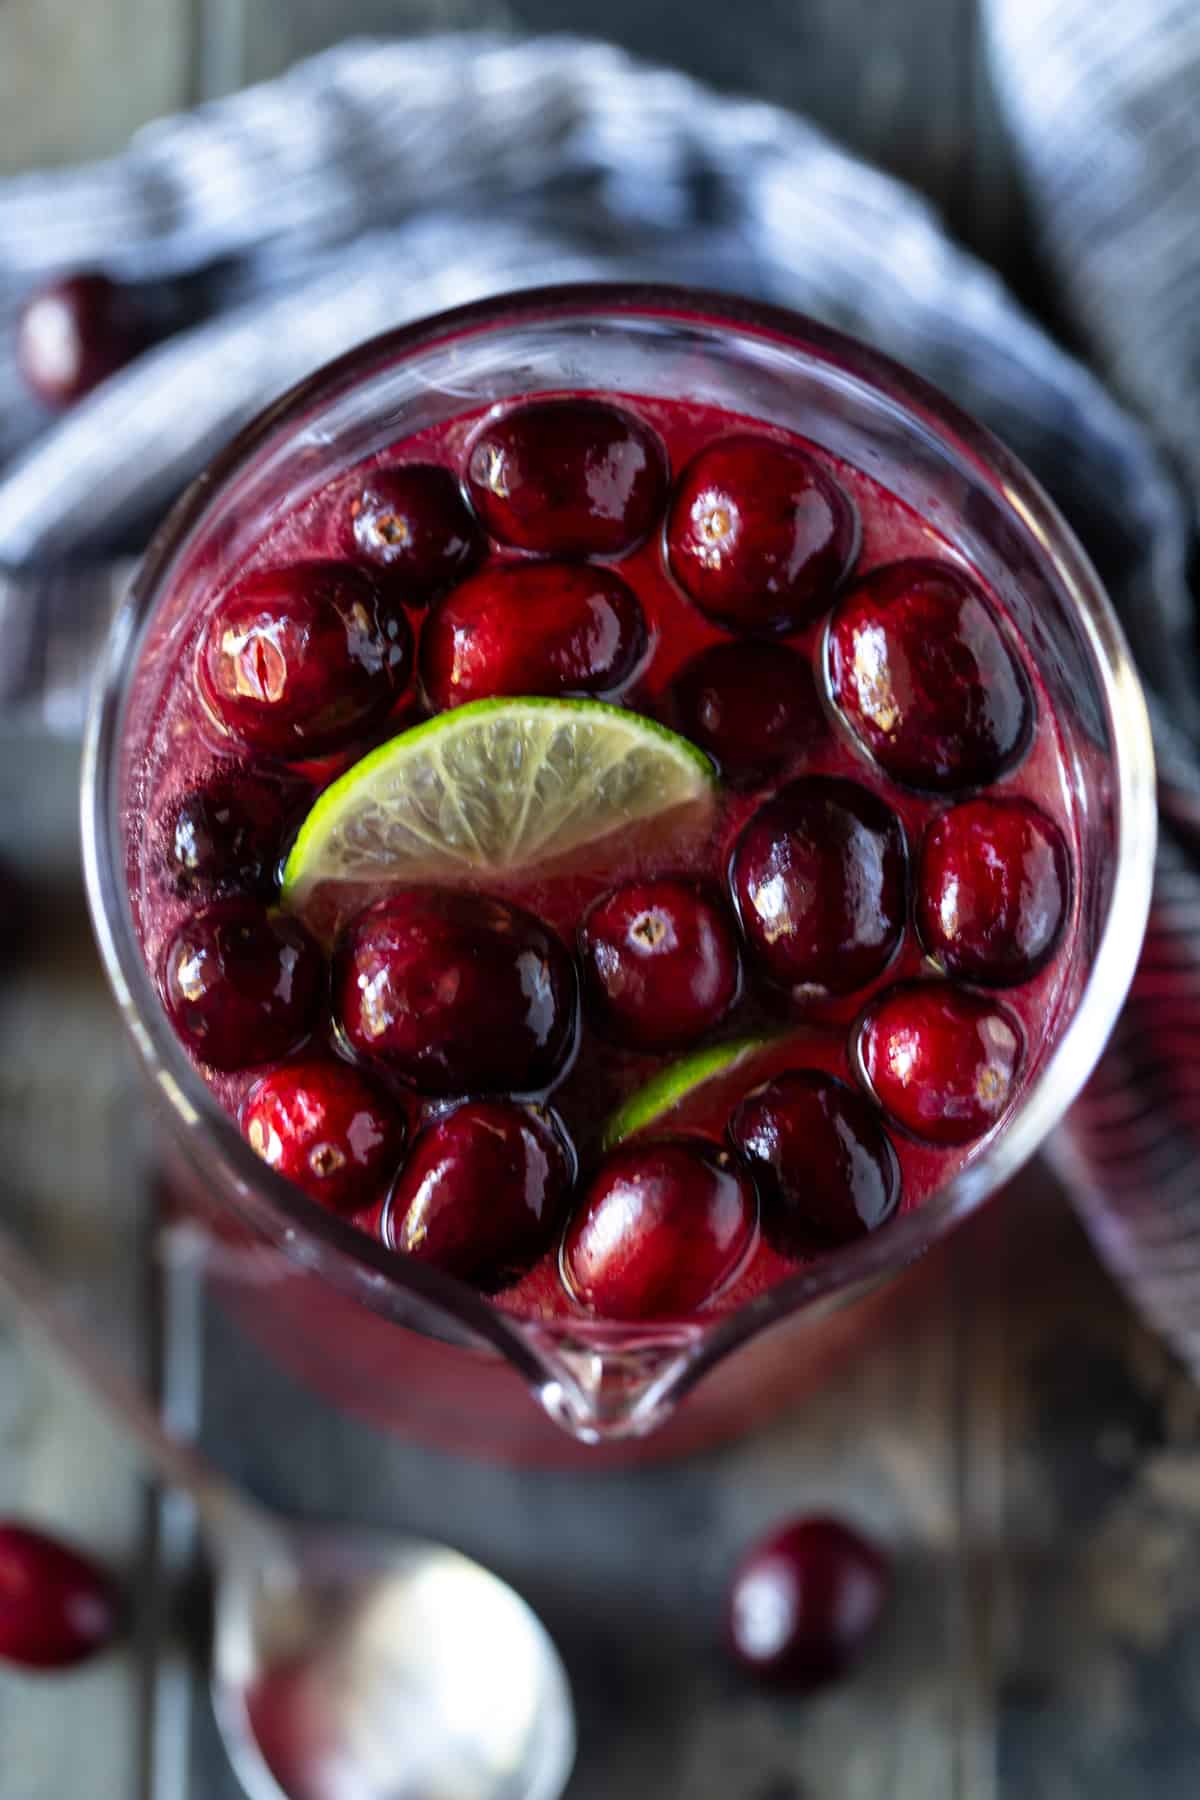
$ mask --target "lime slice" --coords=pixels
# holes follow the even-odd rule
[[[684,738],[633,712],[597,701],[506,698],[469,703],[408,730],[364,756],[320,795],[303,824],[284,868],[282,899],[288,909],[302,913],[313,891],[322,884],[464,879],[524,869],[683,806],[712,802],[718,783],[708,759]]]
[[[736,1040],[704,1049],[669,1065],[633,1094],[606,1122],[602,1136],[602,1147],[607,1150],[649,1125],[677,1106],[700,1085],[730,1070],[738,1063],[765,1049],[772,1040],[760,1038]]]

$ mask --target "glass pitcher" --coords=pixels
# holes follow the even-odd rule
[[[653,1453],[685,1449],[741,1429],[815,1380],[831,1347],[871,1325],[864,1297],[907,1266],[1018,1171],[1064,1114],[1095,1064],[1133,975],[1148,909],[1155,832],[1153,761],[1142,693],[1114,614],[1078,542],[1031,476],[984,430],[899,366],[824,327],[767,307],[670,289],[604,286],[528,292],[461,309],[370,342],[296,388],[252,423],[185,494],[151,545],[108,642],[86,741],[83,822],[89,899],[106,969],[144,1069],[172,1211],[199,1226],[210,1288],[255,1341],[336,1404],[414,1438],[499,1458],[557,1459],[569,1446],[642,1442]],[[687,398],[789,427],[873,476],[944,533],[998,592],[1037,663],[1056,712],[1079,820],[1079,928],[1069,952],[1065,1000],[1014,1113],[966,1166],[919,1209],[820,1259],[744,1307],[699,1323],[634,1328],[586,1319],[523,1322],[452,1278],[386,1249],[318,1206],[259,1161],[188,1062],[164,1015],[135,934],[126,877],[138,812],[128,789],[162,668],[214,573],[237,562],[281,509],[295,507],[346,467],[405,436],[473,409],[545,389]]]

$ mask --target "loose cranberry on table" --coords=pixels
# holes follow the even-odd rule
[[[566,1234],[562,1264],[570,1290],[581,1303],[605,1319],[646,1320],[690,1315],[715,1297],[740,1268],[756,1232],[757,1201],[753,1180],[734,1158],[704,1140],[674,1139],[662,1141],[632,1141],[609,1153],[588,1186]]]
[[[748,640],[711,645],[684,665],[672,682],[667,696],[668,722],[713,757],[726,779],[739,783],[763,779],[799,753],[811,748],[827,727],[809,662],[781,644]]]
[[[16,359],[26,383],[43,402],[55,408],[69,407],[136,357],[149,341],[149,330],[143,309],[134,291],[103,274],[89,271],[53,281],[32,294],[22,309],[17,324]]]
[[[831,1517],[813,1516],[779,1526],[748,1552],[735,1571],[727,1599],[727,1631],[732,1654],[746,1671],[770,1684],[804,1690],[845,1675],[861,1656],[881,1623],[892,1585],[888,1558],[856,1530]]]
[[[859,1033],[859,1055],[864,1073],[878,1101],[891,1118],[915,1136],[945,1145],[971,1142],[998,1122],[1015,1093],[1024,1048],[1017,1022],[994,1001],[938,981],[902,985],[883,994],[869,1010]]]
[[[203,632],[196,664],[199,689],[220,722],[252,748],[290,760],[303,760],[338,749],[382,721],[408,682],[412,664],[412,633],[404,612],[367,573],[343,563],[312,562],[250,574],[235,585],[216,606]]]
[[[302,816],[311,793],[304,783],[278,779],[236,765],[215,773],[204,784],[190,789],[173,802],[163,822],[163,858],[176,892],[184,897],[211,897],[238,892],[269,898],[277,889],[278,869],[289,830]]]
[[[723,905],[695,882],[669,876],[624,884],[592,904],[580,928],[579,941],[585,1000],[595,1022],[606,1035],[627,1047],[644,1050],[666,1050],[684,1047],[717,1024],[736,1000],[740,979],[736,928]]]
[[[1029,684],[982,594],[967,576],[949,564],[915,558],[879,567],[856,583],[838,604],[830,624],[827,645],[828,675],[832,697],[853,732],[892,778],[917,788],[947,792],[985,785],[1009,769],[1026,746],[1033,718]]]
[[[665,453],[654,432],[624,409],[593,399],[557,398],[529,401],[486,423],[473,439],[467,458],[467,481],[471,499],[491,535],[501,543],[522,550],[557,556],[620,555],[634,547],[659,522],[666,499],[668,471]]]
[[[162,959],[162,985],[168,1012],[179,1038],[201,1059],[219,1070],[235,1070],[277,1060],[299,1046],[311,1031],[323,982],[323,962],[314,941],[297,921],[250,900],[217,902],[186,917],[169,940]]]
[[[646,650],[647,634],[642,609],[633,591],[613,570],[574,564],[523,562],[484,569],[446,596],[426,621],[421,638],[420,661],[422,685],[431,708],[442,710],[477,699],[502,695],[555,696],[569,693],[607,698],[628,684]]]
[[[75,1666],[107,1647],[119,1626],[119,1608],[114,1588],[108,1577],[87,1557],[48,1535],[16,1522],[0,1522],[0,1659],[35,1670],[55,1670]]]
[[[843,1082],[817,1071],[795,1070],[776,1077],[741,1100],[728,1123],[730,1140],[755,1173],[760,1194],[764,1235],[783,1254],[799,1256],[849,1243],[882,1225],[895,1210],[901,1192],[898,1158],[870,1103]]]
[[[853,503],[834,478],[807,451],[766,438],[741,433],[720,439],[696,455],[678,480],[666,529],[670,570],[687,595],[708,616],[732,631],[788,633],[808,624],[829,609],[857,554],[858,524]]]
[[[434,1095],[494,1092],[535,1093],[547,1088],[560,1073],[574,1044],[577,1014],[577,982],[572,960],[561,940],[528,911],[481,893],[414,887],[374,904],[350,923],[338,946],[334,970],[334,1010],[345,1041],[356,1054],[389,1067],[421,1092]]]
[[[483,552],[482,534],[452,473],[434,464],[415,463],[374,470],[338,491],[340,553],[348,557],[360,557],[389,575],[399,596],[408,604],[423,605],[465,576]]]
[[[983,798],[955,807],[930,824],[923,841],[916,895],[916,922],[925,947],[950,974],[983,984],[1008,985],[1026,981],[1044,965],[1059,938],[1070,905],[1071,871],[1067,847],[1060,829],[1032,802],[1018,798]]]
[[[394,1248],[494,1292],[506,1285],[546,1252],[560,1227],[574,1172],[574,1160],[558,1121],[546,1110],[499,1101],[472,1101],[432,1121],[418,1137],[394,1187],[387,1214],[386,1235]]]
[[[906,908],[906,845],[901,821],[883,801],[858,784],[839,777],[811,776],[787,784],[755,812],[740,835],[731,861],[730,884],[746,940],[756,963],[769,980],[803,998],[807,991],[842,995],[865,985],[886,967],[903,934]]]
[[[335,1212],[351,1213],[379,1199],[379,1186],[392,1175],[400,1159],[407,1131],[405,1116],[359,1072],[330,1057],[292,1063],[270,1073],[255,1085],[243,1104],[241,1126],[250,1145],[270,1166]]]

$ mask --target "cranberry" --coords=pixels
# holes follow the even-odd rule
[[[752,1243],[756,1224],[756,1194],[750,1175],[727,1154],[702,1140],[677,1139],[654,1142],[631,1141],[610,1153],[599,1167],[567,1231],[563,1256],[564,1273],[572,1292],[586,1307],[609,1319],[638,1320],[691,1314],[714,1297],[736,1273]]]
[[[105,1648],[116,1634],[120,1610],[110,1581],[90,1560],[60,1542],[24,1525],[0,1522],[0,1659],[28,1668],[44,1670],[72,1667]]]
[[[276,891],[279,865],[289,828],[301,813],[309,791],[303,784],[281,782],[240,767],[223,771],[203,785],[188,790],[172,804],[165,818],[163,857],[176,892],[183,897],[208,897],[241,892],[269,897]]]
[[[900,1195],[900,1175],[897,1157],[870,1104],[847,1084],[814,1070],[787,1071],[748,1095],[737,1107],[729,1123],[729,1136],[740,1153],[749,1161],[759,1182],[764,1234],[782,1254],[803,1256],[823,1247],[846,1244],[878,1227],[893,1213]]]
[[[269,912],[251,900],[219,902],[184,919],[167,945],[161,970],[168,1013],[180,1038],[198,1057],[219,1070],[234,1070],[276,1060],[291,1051],[308,1035],[320,994],[323,967],[318,949],[301,925],[280,912]]]
[[[577,1007],[575,974],[570,956],[559,939],[532,914],[488,895],[457,890],[407,889],[374,904],[351,923],[338,949],[334,981],[335,1007],[345,1039],[355,1052],[391,1067],[421,1092],[432,1094],[503,1091],[531,1093],[546,1088],[562,1068],[573,1045]]]
[[[689,597],[707,615],[731,630],[790,633],[826,612],[858,553],[858,522],[852,502],[832,476],[806,451],[765,438],[740,433],[720,440],[698,453],[679,479],[668,520],[667,542],[670,570]]]
[[[857,1532],[833,1518],[816,1516],[796,1520],[774,1530],[747,1553],[734,1574],[728,1597],[728,1633],[733,1656],[749,1673],[775,1684],[804,1690],[844,1674],[858,1659],[878,1627],[890,1593],[891,1575],[887,1557]]]
[[[736,783],[749,783],[770,775],[791,758],[810,747],[824,730],[824,717],[809,662],[781,644],[747,640],[713,645],[690,660],[674,678],[667,698],[672,725],[716,759],[725,777]]]
[[[264,1077],[249,1093],[242,1110],[242,1130],[254,1150],[275,1170],[335,1211],[350,1214],[378,1198],[378,1184],[395,1170],[406,1137],[406,1120],[359,1072],[331,1059],[313,1059],[285,1066]]]
[[[996,1003],[939,981],[897,986],[882,996],[870,1010],[859,1033],[859,1053],[864,1074],[885,1112],[915,1136],[944,1144],[966,1143],[994,1126],[1013,1096],[1022,1057],[1021,1033],[1015,1021]]]
[[[421,678],[430,705],[438,710],[495,695],[612,695],[629,681],[644,653],[648,636],[640,604],[629,586],[610,569],[558,563],[518,563],[485,569],[446,597],[432,613],[423,630],[421,644]]]
[[[494,539],[525,551],[562,556],[623,554],[645,537],[658,520],[665,501],[668,473],[665,451],[649,428],[628,412],[601,401],[571,398],[530,401],[485,424],[470,446],[466,478],[473,503]]]
[[[731,863],[730,882],[748,945],[767,977],[802,998],[807,990],[843,994],[866,984],[888,964],[904,930],[906,898],[906,849],[902,823],[884,802],[854,781],[815,775],[787,784],[753,814],[738,840]]]
[[[579,930],[585,994],[604,1032],[627,1047],[646,1050],[667,1050],[682,1047],[718,1023],[738,996],[739,962],[735,931],[723,908],[693,882],[665,877],[627,883],[595,902]]]
[[[481,534],[452,473],[436,465],[416,463],[377,470],[357,478],[342,494],[341,552],[348,557],[358,556],[389,573],[408,604],[424,604],[466,575],[482,551]]]
[[[982,595],[967,577],[951,565],[918,559],[882,566],[864,577],[839,603],[828,630],[827,661],[831,694],[854,733],[892,778],[921,789],[954,790],[989,783],[1011,766],[1024,748],[1031,727],[1032,703],[1027,681]]]
[[[363,571],[338,563],[306,563],[247,575],[220,601],[203,632],[197,666],[200,690],[216,715],[232,732],[259,751],[299,760],[341,748],[382,721],[408,680],[412,659],[412,633],[402,609],[386,605],[374,581]]]
[[[26,302],[18,319],[16,350],[17,363],[29,388],[46,404],[56,408],[68,408],[134,358],[144,348],[150,334],[134,291],[99,273],[82,273],[52,282],[35,292]]]
[[[394,1248],[495,1292],[527,1269],[548,1249],[561,1221],[575,1166],[557,1121],[545,1110],[498,1101],[473,1101],[437,1118],[421,1133],[395,1185],[388,1212],[387,1233]]]
[[[925,834],[917,886],[917,924],[926,948],[948,972],[971,981],[1002,985],[1020,983],[1036,973],[1053,951],[1069,908],[1071,878],[1070,859],[1061,831],[1035,806],[1026,800],[986,798],[961,804],[934,821]]]

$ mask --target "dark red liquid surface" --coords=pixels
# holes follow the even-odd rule
[[[824,640],[830,607],[800,630],[761,640],[782,647],[813,671],[794,721],[786,698],[779,716],[791,737],[755,719],[753,755],[728,771],[707,829],[639,828],[521,877],[488,879],[480,888],[537,916],[575,955],[577,927],[589,907],[619,882],[674,875],[701,882],[735,918],[728,885],[731,856],[747,821],[787,783],[816,775],[852,781],[887,804],[904,829],[908,863],[899,942],[880,970],[843,991],[788,997],[768,977],[745,942],[737,997],[719,1019],[694,1040],[665,1052],[621,1047],[586,1006],[572,1057],[539,1100],[552,1108],[579,1165],[573,1195],[533,1264],[495,1293],[496,1304],[528,1317],[583,1316],[560,1270],[561,1233],[601,1164],[603,1129],[612,1112],[672,1060],[723,1041],[764,1037],[768,1046],[697,1089],[652,1128],[650,1136],[699,1136],[730,1152],[727,1124],[747,1091],[786,1069],[818,1071],[864,1089],[856,1048],[858,1023],[874,996],[901,984],[946,977],[922,947],[914,892],[924,832],[952,806],[979,791],[1034,803],[1058,829],[1074,863],[1078,840],[1062,743],[1039,673],[999,603],[948,541],[877,481],[774,427],[676,402],[622,396],[615,401],[658,434],[675,480],[699,449],[745,431],[807,450],[852,500],[861,531],[850,581],[904,558],[932,559],[969,574],[986,603],[1030,696],[1032,722],[1020,750],[984,788],[922,792],[893,780],[852,735],[828,698]],[[133,905],[147,961],[157,979],[167,943],[201,902],[179,874],[171,846],[181,806],[191,791],[250,769],[286,778],[288,803],[281,850],[297,820],[291,805],[297,778],[315,794],[363,753],[428,714],[417,682],[403,690],[384,724],[319,762],[272,763],[224,731],[195,686],[196,644],[233,581],[300,562],[347,559],[346,498],[370,469],[433,462],[463,478],[481,415],[474,414],[391,446],[357,471],[342,471],[300,507],[274,520],[253,553],[210,593],[197,593],[189,638],[174,645],[149,732],[136,759],[131,789]],[[616,572],[641,603],[647,646],[626,686],[600,696],[685,730],[671,684],[693,657],[751,641],[702,613],[670,575],[663,534],[670,496],[659,523],[633,551],[592,565]],[[1020,985],[989,987],[1023,1038],[1019,1076],[997,1117],[1002,1130],[1056,1034],[1076,920],[1077,880],[1053,951]],[[920,1139],[883,1118],[901,1173],[898,1212],[912,1211],[977,1153],[981,1140],[949,1144]],[[758,1227],[735,1274],[707,1303],[708,1310],[730,1308],[794,1271],[806,1256],[772,1246],[768,1230]],[[423,1124],[468,1093],[429,1097],[386,1070],[370,1070],[404,1118],[409,1151]],[[195,1063],[221,1104],[235,1117],[266,1066],[223,1072]],[[390,1179],[364,1195],[353,1217],[365,1232],[393,1241],[386,1212]],[[459,579],[481,580],[481,571],[532,562],[529,553],[492,542]],[[325,1005],[301,1057],[347,1054]],[[334,895],[316,927],[327,943],[348,908],[345,896]],[[423,592],[406,611],[418,647],[432,608]],[[714,723],[714,738],[738,728],[738,708]]]

